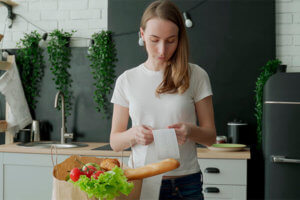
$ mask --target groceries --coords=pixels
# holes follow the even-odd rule
[[[86,192],[89,198],[94,197],[102,199],[108,199],[106,200],[112,199],[120,195],[120,193],[127,195],[130,193],[134,186],[133,183],[128,182],[126,177],[124,175],[124,171],[119,167],[120,165],[118,159],[111,159],[107,158],[102,161],[100,165],[92,162],[85,164],[77,158],[76,161],[82,166],[81,168],[75,167],[69,172],[71,173],[67,175],[66,180],[72,183],[83,191]],[[101,166],[105,166],[105,169],[101,168]],[[105,162],[105,165],[101,164]]]
[[[108,200],[112,199],[121,200],[126,200],[139,199],[142,185],[142,179],[164,173],[177,168],[180,164],[176,159],[166,159],[159,162],[150,164],[134,169],[129,168],[124,165],[120,169],[120,164],[118,160],[109,158],[84,157],[73,155],[68,158],[61,163],[54,166],[53,173],[53,181],[52,200],[63,200],[67,199],[78,200],[89,200],[104,199]]]

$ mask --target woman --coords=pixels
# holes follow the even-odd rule
[[[189,52],[186,32],[181,14],[177,7],[171,1],[155,1],[148,6],[145,11],[141,20],[140,31],[148,56],[147,60],[138,66],[126,71],[118,77],[111,102],[114,103],[114,107],[110,140],[110,144],[114,151],[120,151],[131,146],[133,155],[130,157],[129,166],[133,162],[135,167],[143,166],[146,154],[147,146],[153,142],[153,137],[152,130],[157,129],[173,128],[175,130],[180,152],[180,168],[167,173],[163,178],[160,194],[160,199],[203,199],[201,173],[197,160],[196,147],[195,143],[198,143],[209,146],[215,143],[216,134],[214,122],[211,87],[207,73],[201,68],[194,64],[188,63]],[[132,128],[127,129],[129,116],[131,117],[132,123]],[[199,123],[197,127],[197,119]]]

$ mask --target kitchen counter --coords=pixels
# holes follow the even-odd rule
[[[72,155],[93,156],[116,157],[122,156],[122,152],[116,152],[109,150],[92,150],[92,149],[103,146],[109,143],[87,143],[83,142],[89,146],[85,147],[76,148],[62,149],[57,149],[57,155]],[[246,148],[244,151],[232,152],[228,152],[212,151],[206,148],[197,148],[197,154],[198,158],[217,159],[250,159],[250,150]],[[51,154],[51,149],[47,148],[28,147],[18,146],[16,142],[15,144],[0,145],[0,152],[17,153],[40,154]],[[130,151],[123,151],[123,156],[127,157],[130,155]]]

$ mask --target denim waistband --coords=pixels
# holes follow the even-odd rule
[[[201,176],[202,172],[200,170],[199,172],[192,174],[176,178],[167,179],[163,179],[162,182],[164,183],[173,182],[177,183],[175,182],[181,182],[190,181],[195,178],[200,178],[201,180]]]

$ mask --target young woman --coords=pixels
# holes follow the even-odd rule
[[[140,31],[148,56],[147,60],[138,66],[126,71],[118,77],[111,102],[114,103],[114,107],[110,140],[111,147],[116,151],[120,151],[131,146],[133,156],[130,157],[129,166],[133,162],[135,167],[143,166],[145,160],[147,145],[151,144],[154,140],[152,130],[159,129],[171,128],[175,129],[180,151],[180,168],[167,173],[163,178],[160,194],[160,199],[203,199],[202,188],[202,180],[200,168],[197,161],[196,142],[207,146],[215,143],[216,135],[212,99],[212,93],[209,78],[206,72],[200,67],[194,64],[188,62],[189,52],[187,35],[181,14],[177,7],[170,1],[163,0],[151,3],[146,9],[141,20]],[[129,117],[131,117],[132,123],[132,127],[127,129]]]

